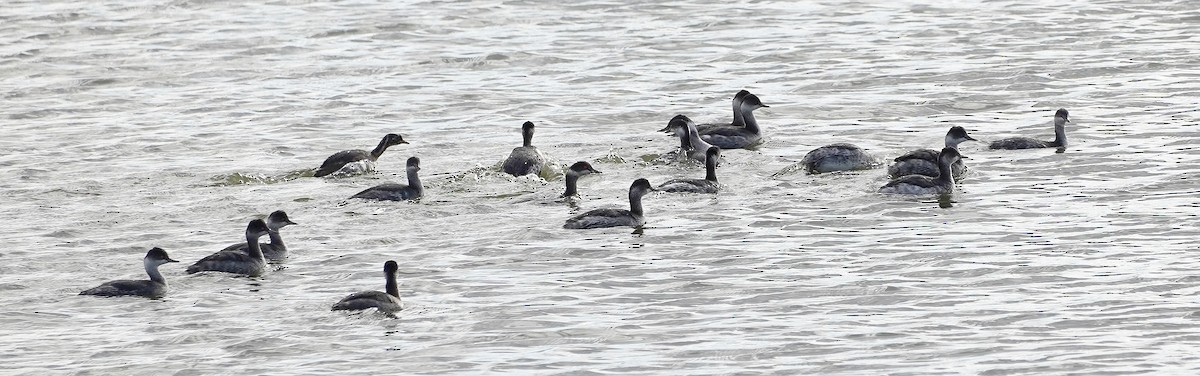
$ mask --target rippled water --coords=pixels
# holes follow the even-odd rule
[[[602,1],[332,2],[280,1],[261,3],[183,1],[11,2],[0,8],[0,177],[3,247],[0,257],[0,373],[175,374],[347,373],[880,374],[1193,374],[1200,368],[1200,280],[1197,262],[1200,60],[1196,55],[1200,5],[1192,1],[974,2],[677,2],[641,5]],[[649,223],[641,234],[622,229],[574,231],[559,228],[572,213],[598,207],[622,207],[631,180],[703,176],[702,167],[655,161],[678,143],[655,131],[680,112],[701,122],[728,121],[730,96],[745,87],[771,106],[755,113],[769,140],[757,151],[727,151],[718,174],[728,189],[716,196],[654,194],[645,200]],[[917,147],[937,147],[949,125],[961,125],[982,140],[1018,135],[1052,138],[1051,115],[1060,106],[1072,111],[1066,150],[988,151],[981,142],[962,145],[971,169],[951,202],[876,194],[886,170],[811,176],[790,169],[809,149],[835,142],[853,142],[885,160]],[[284,208],[299,225],[283,230],[294,256],[279,269],[258,279],[183,273],[185,265],[240,239],[246,221]],[[561,164],[587,159],[605,173],[581,178],[582,201],[576,209],[554,202],[562,177],[513,179],[499,173],[498,164],[520,141],[519,126],[528,119],[540,125],[534,143]],[[163,267],[173,291],[163,300],[80,297],[77,292],[115,278],[142,278],[140,257],[155,245],[184,262]],[[400,132],[412,143],[388,150],[373,176],[320,180],[303,175],[335,150],[372,147],[387,132]],[[401,263],[401,292],[407,308],[395,318],[329,312],[330,305],[350,292],[383,288],[381,264],[390,258]],[[403,160],[419,155],[428,196],[418,204],[350,201],[345,197],[383,181],[403,181]]]

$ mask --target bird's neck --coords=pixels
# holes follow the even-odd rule
[[[388,141],[385,137],[385,139],[381,140],[379,144],[370,152],[371,159],[372,161],[376,160],[383,154],[385,150],[389,147]]]
[[[247,232],[246,237],[248,248],[248,252],[250,256],[256,259],[263,260],[264,258],[259,242],[259,237]]]
[[[562,196],[563,197],[569,197],[577,195],[577,181],[580,176],[573,172],[568,172],[565,179],[566,183],[566,189]]]
[[[630,194],[629,198],[630,204],[630,212],[635,215],[640,216],[643,214],[643,210],[641,200],[641,195]]]
[[[1056,120],[1055,129],[1055,140],[1050,143],[1050,146],[1057,147],[1062,147],[1067,145],[1067,139],[1065,131],[1065,122]]]
[[[408,184],[409,186],[419,190],[423,189],[418,175],[418,171],[413,170],[409,170],[407,173]]]
[[[144,260],[144,265],[146,273],[148,274],[151,281],[166,285],[166,281],[165,279],[158,269],[159,264],[151,260],[146,259],[148,260]]]
[[[759,127],[753,115],[753,109],[747,108],[743,108],[741,111],[744,123],[747,130],[757,134],[760,132]]]
[[[387,294],[397,298],[399,298],[398,286],[395,273],[387,273],[386,277],[386,281],[385,288]]]
[[[952,168],[953,163],[946,159],[939,159],[938,167],[939,171],[938,181],[944,184],[948,184],[953,185],[954,183]]]

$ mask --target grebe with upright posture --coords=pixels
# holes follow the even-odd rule
[[[931,149],[914,150],[894,159],[896,163],[890,166],[888,170],[890,177],[897,177],[909,175],[922,175],[936,177],[940,174],[937,163],[940,151]],[[967,134],[966,130],[960,126],[953,126],[947,133],[944,140],[944,147],[957,149],[959,144],[966,141],[978,141]],[[960,177],[965,170],[965,164],[960,160],[952,165],[952,172],[956,178]]]
[[[415,157],[408,158],[406,170],[408,181],[408,185],[393,183],[388,183],[382,184],[369,188],[354,195],[350,198],[356,198],[376,200],[406,201],[420,199],[423,195],[423,188],[418,176],[418,172],[420,171],[419,158]]]
[[[712,145],[700,138],[697,126],[691,119],[684,115],[680,114],[671,119],[667,127],[683,130],[676,135],[680,137],[680,153],[690,159],[703,163],[705,162],[707,151]]]
[[[365,291],[354,293],[342,299],[332,306],[332,310],[363,310],[371,308],[376,308],[379,312],[390,313],[402,310],[402,304],[399,295],[396,277],[398,266],[396,262],[390,260],[384,263],[385,285],[385,292],[375,291]]]
[[[261,276],[266,270],[266,261],[259,244],[259,238],[270,233],[265,221],[256,218],[248,223],[245,233],[245,238],[248,245],[248,252],[236,251],[221,251],[210,255],[198,261],[187,268],[187,273],[192,274],[204,271],[215,271],[245,275],[253,277]]]
[[[953,192],[955,185],[955,181],[951,169],[952,164],[962,158],[956,149],[947,147],[940,152],[938,161],[939,171],[939,176],[933,177],[922,175],[907,175],[892,180],[878,190],[882,193],[907,194],[945,194]]]
[[[570,166],[565,173],[566,186],[565,191],[561,196],[565,198],[576,197],[579,195],[577,191],[577,181],[582,176],[595,173],[603,173],[600,171],[595,169],[587,162],[583,161],[579,161]]]
[[[700,138],[712,145],[725,149],[736,149],[753,147],[762,141],[761,130],[753,115],[753,111],[759,108],[767,107],[755,94],[747,94],[743,98],[740,108],[744,123],[744,127],[726,126],[715,127],[699,132]]]
[[[1008,150],[1038,148],[1063,147],[1067,146],[1067,139],[1065,131],[1065,126],[1069,121],[1069,114],[1067,110],[1061,108],[1056,111],[1054,118],[1055,139],[1051,141],[1046,141],[1025,137],[1014,137],[997,140],[992,142],[989,146],[990,149],[999,149]]]
[[[641,199],[647,193],[655,190],[645,178],[639,178],[633,182],[629,189],[628,195],[630,206],[630,210],[606,208],[595,209],[568,219],[563,227],[567,229],[585,229],[626,226],[637,227],[644,225],[645,221],[643,213]]]
[[[159,298],[165,295],[168,289],[167,282],[157,268],[166,263],[179,262],[170,258],[164,249],[154,247],[147,252],[143,259],[143,264],[146,272],[149,276],[150,280],[116,280],[107,282],[99,286],[80,292],[80,295],[113,296],[139,296],[153,298]]]
[[[741,90],[732,98],[732,111],[733,117],[731,122],[726,124],[716,123],[701,124],[697,125],[698,130],[705,131],[712,128],[725,126],[738,127],[744,127],[745,124],[741,112],[741,105],[745,96],[751,94],[751,93],[746,90]],[[660,130],[660,132],[675,134],[677,136],[681,135],[681,131],[668,124],[669,125]]]
[[[521,176],[531,174],[538,174],[545,163],[545,158],[536,147],[532,145],[532,139],[534,134],[535,124],[527,120],[522,126],[523,146],[514,148],[503,163],[502,168],[505,173],[516,176]]]
[[[720,149],[712,145],[707,151],[706,166],[706,177],[703,179],[676,179],[670,180],[660,185],[656,190],[667,192],[708,193],[717,193],[719,190],[719,186],[715,172],[716,165],[720,155]]]
[[[290,225],[296,225],[297,223],[291,221],[283,210],[278,210],[271,213],[267,218],[266,222],[269,232],[271,243],[263,244],[259,245],[266,259],[271,262],[277,262],[285,260],[288,256],[288,250],[280,233],[281,228]],[[234,251],[249,252],[248,243],[243,242],[226,247],[223,251]]]

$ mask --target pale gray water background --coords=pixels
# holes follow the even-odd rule
[[[639,6],[606,1],[326,2],[127,1],[107,2],[8,1],[0,9],[0,236],[0,374],[61,374],[595,373],[617,374],[1194,374],[1200,371],[1200,292],[1197,106],[1200,101],[1200,3],[1192,1],[970,2],[725,2],[688,0]],[[552,201],[563,181],[503,177],[496,166],[520,141],[519,126],[528,119],[540,125],[534,143],[560,163],[589,159],[605,174],[582,178],[580,209],[623,206],[630,181],[703,176],[702,167],[651,162],[679,143],[655,131],[680,112],[701,122],[728,121],[730,97],[745,87],[771,106],[756,113],[769,141],[758,151],[727,151],[718,174],[728,190],[716,196],[654,194],[646,199],[648,228],[571,231],[559,228],[575,210]],[[851,141],[886,159],[912,148],[939,146],[947,127],[958,123],[984,141],[1017,134],[1052,138],[1051,115],[1060,106],[1072,111],[1067,150],[987,151],[983,142],[962,145],[971,169],[949,209],[930,199],[875,194],[885,170],[815,176],[786,171],[810,148]],[[299,225],[283,230],[294,255],[282,268],[259,279],[183,274],[186,265],[241,238],[246,221],[284,208]],[[145,278],[139,259],[155,245],[184,262],[163,267],[173,291],[163,300],[76,296],[79,291],[116,278]],[[374,175],[336,180],[295,177],[337,150],[372,147],[387,132],[400,132],[412,143],[388,150]],[[382,262],[399,261],[405,311],[393,318],[329,312],[331,304],[353,291],[383,288]],[[383,181],[402,181],[405,157],[422,157],[428,198],[419,203],[349,201],[344,198]]]

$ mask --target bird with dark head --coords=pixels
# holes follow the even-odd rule
[[[392,133],[385,135],[374,149],[369,151],[358,149],[340,151],[328,157],[314,172],[314,177],[320,177],[332,175],[337,176],[345,176],[365,173],[375,170],[375,162],[384,152],[388,147],[400,144],[408,144],[401,135]]]

